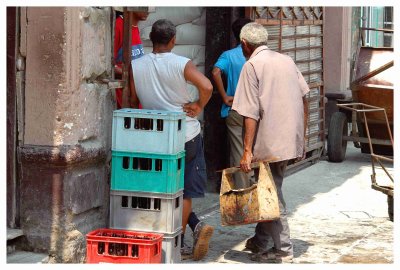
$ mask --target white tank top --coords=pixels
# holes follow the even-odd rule
[[[145,55],[140,58],[131,61],[136,91],[141,104],[144,109],[174,111],[183,112],[182,105],[193,101],[187,88],[187,82],[184,77],[184,69],[187,63],[191,59],[180,56],[170,52],[168,53],[150,53]],[[186,142],[197,136],[201,131],[200,123],[197,119],[186,116]]]

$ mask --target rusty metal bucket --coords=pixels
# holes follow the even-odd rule
[[[239,171],[241,169],[235,167],[223,170],[222,175],[220,194],[220,202],[221,224],[223,226],[234,225],[241,225],[266,221],[271,221],[280,218],[278,198],[276,189],[268,162],[260,162],[258,163],[253,163],[252,168],[259,168],[259,173],[258,182],[247,188],[241,189],[235,189],[232,174]]]

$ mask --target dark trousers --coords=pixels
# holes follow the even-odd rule
[[[255,231],[255,243],[261,247],[267,247],[269,239],[272,239],[275,248],[282,251],[286,252],[290,255],[293,255],[293,245],[290,239],[290,233],[289,226],[287,220],[287,216],[286,205],[283,197],[282,190],[283,177],[286,169],[287,164],[287,160],[269,164],[274,181],[276,186],[279,203],[280,213],[280,219],[269,222],[261,222],[257,224]]]

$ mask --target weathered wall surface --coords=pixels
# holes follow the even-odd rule
[[[26,237],[28,248],[49,253],[52,262],[84,262],[86,249],[85,234],[94,229],[108,226],[109,186],[112,111],[115,107],[111,91],[99,79],[111,77],[112,39],[111,8],[61,7],[28,7],[27,12],[27,20],[22,22],[27,31],[26,52],[26,70],[24,143],[19,149],[21,192],[21,227]]]
[[[341,95],[349,94],[348,88],[349,88],[351,69],[350,71],[351,51],[351,23],[352,7],[326,7],[324,14],[324,38],[323,42],[324,46],[324,84],[326,93],[343,94]]]

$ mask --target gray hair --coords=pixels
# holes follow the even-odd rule
[[[246,40],[249,45],[255,48],[256,48],[263,45],[267,45],[268,37],[268,32],[266,28],[260,24],[253,22],[254,23],[249,23],[244,26],[243,27],[240,33],[240,37],[241,41],[242,39]]]

